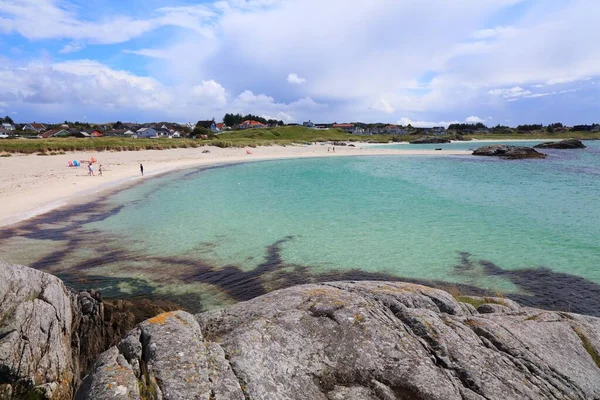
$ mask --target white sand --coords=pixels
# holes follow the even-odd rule
[[[6,226],[47,212],[56,208],[72,203],[85,196],[96,195],[106,190],[168,172],[188,167],[288,158],[348,156],[360,155],[468,155],[470,151],[432,151],[401,149],[362,148],[358,147],[336,147],[336,152],[327,152],[327,145],[262,147],[251,149],[252,154],[246,154],[246,149],[205,147],[181,149],[116,152],[76,152],[53,156],[17,155],[0,159],[0,226]],[[87,163],[77,168],[67,166],[69,160],[84,160],[94,157],[99,161],[94,166],[94,171],[97,176],[99,164],[103,165],[103,176],[88,177]],[[142,179],[139,169],[140,162],[144,165],[145,174]],[[209,154],[203,154],[202,150],[210,150]]]

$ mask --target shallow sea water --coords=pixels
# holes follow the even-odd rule
[[[75,287],[100,289],[107,297],[166,297],[193,311],[215,308],[294,284],[339,279],[383,279],[416,281],[468,293],[499,293],[530,305],[595,314],[600,313],[600,141],[587,141],[585,150],[546,150],[548,159],[512,161],[468,156],[388,156],[268,161],[180,172],[159,177],[88,204],[60,210],[3,231],[0,237],[4,260],[29,265],[55,273]],[[422,148],[467,149],[475,146],[472,142],[447,145],[426,145]]]

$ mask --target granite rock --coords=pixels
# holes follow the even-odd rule
[[[567,139],[557,142],[547,142],[538,144],[533,147],[538,148],[561,149],[581,149],[586,147],[580,140],[574,139]]]
[[[538,152],[533,148],[522,146],[513,146],[498,144],[500,145],[488,145],[480,147],[474,150],[472,154],[478,156],[497,156],[506,159],[529,159],[527,158],[541,159],[546,158],[546,155]]]

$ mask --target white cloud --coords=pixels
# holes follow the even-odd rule
[[[130,42],[133,38],[143,38],[126,46],[107,47],[133,56],[109,58],[112,68],[100,65],[95,71],[81,72],[87,63],[80,60],[76,71],[53,61],[51,52],[39,68],[28,59],[33,52],[10,54],[32,71],[35,67],[39,76],[11,71],[22,78],[18,90],[0,81],[0,95],[32,101],[57,99],[64,91],[54,80],[70,85],[69,76],[78,85],[87,82],[100,93],[114,86],[114,98],[107,97],[109,104],[121,104],[120,95],[141,100],[135,109],[155,109],[165,113],[216,112],[220,107],[243,108],[249,112],[275,116],[281,112],[298,119],[371,120],[390,117],[400,110],[407,115],[419,115],[420,122],[454,119],[466,110],[475,115],[493,115],[501,120],[508,116],[514,121],[532,112],[538,121],[561,107],[561,103],[541,111],[523,103],[523,107],[504,107],[504,102],[550,96],[572,88],[598,87],[585,79],[600,77],[600,42],[592,39],[600,36],[600,28],[595,16],[600,13],[600,3],[584,0],[570,0],[562,2],[531,2],[501,26],[488,24],[521,0],[468,1],[459,7],[446,0],[379,0],[375,2],[358,2],[349,7],[347,0],[223,0],[193,6],[174,0],[150,1],[162,7],[129,15],[124,11],[96,13],[89,11],[99,3],[80,0],[0,0],[0,33],[20,34],[35,45],[58,49],[64,54],[86,46],[86,57],[99,45]],[[302,98],[296,101],[290,100],[290,86],[277,84],[273,77],[285,77]],[[75,88],[72,97],[96,104],[84,90]],[[176,27],[156,40],[146,34],[164,27]],[[558,85],[556,91],[539,90],[548,85]],[[345,53],[354,55],[347,63]],[[125,58],[129,64],[117,64]],[[59,93],[52,96],[50,87]]]
[[[570,83],[580,81],[584,81],[591,80],[591,77],[586,77],[568,76],[564,76],[562,77],[554,78],[550,79],[545,83],[548,85],[552,85]]]
[[[395,112],[395,110],[389,103],[389,102],[385,100],[387,99],[381,98],[370,108],[377,110],[390,114]]]
[[[492,95],[500,96],[506,99],[510,99],[528,96],[532,94],[531,90],[526,90],[518,86],[510,88],[494,89],[487,92]]]
[[[227,93],[224,87],[218,83],[213,80],[207,81],[202,81],[202,83],[193,87],[192,91],[195,97],[201,101],[210,103],[217,107],[223,107],[227,102]]]
[[[304,78],[299,77],[299,75],[295,73],[289,73],[287,79],[288,83],[295,85],[306,83],[306,79]]]
[[[478,30],[471,36],[475,39],[493,39],[504,38],[512,36],[516,36],[519,32],[515,27],[508,27],[500,26],[498,27]]]
[[[126,49],[122,51],[127,54],[132,54],[137,55],[154,58],[167,58],[169,57],[168,53],[167,53],[162,50],[158,49],[146,49],[132,50]]]
[[[460,121],[441,121],[437,122],[425,121],[414,121],[406,117],[402,117],[397,123],[404,126],[410,125],[413,127],[418,128],[437,127],[442,126],[447,128],[450,125],[454,123],[460,123]]]
[[[83,44],[77,43],[70,43],[66,45],[58,52],[61,54],[66,54],[76,52],[81,50],[85,47]]]
[[[28,39],[34,40],[49,39],[67,39],[96,44],[103,44],[122,43],[164,26],[173,26],[193,30],[203,35],[212,36],[212,30],[206,21],[217,15],[207,7],[202,5],[173,7],[164,7],[154,10],[154,16],[144,19],[137,19],[124,15],[113,15],[100,20],[85,20],[75,13],[77,8],[62,0],[26,0],[20,1],[6,0],[0,2],[0,14],[4,14],[0,19],[1,32],[9,33],[16,32]]]
[[[465,119],[466,124],[467,123],[481,123],[485,122],[484,120],[476,116],[470,116]]]

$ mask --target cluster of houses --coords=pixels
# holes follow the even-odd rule
[[[309,120],[309,121],[303,123],[304,128],[305,127],[316,129],[327,129],[331,128],[336,129],[340,129],[348,133],[358,135],[407,135],[415,132],[416,130],[410,127],[406,128],[396,125],[391,124],[389,125],[366,128],[352,123],[317,124],[315,124]],[[447,133],[446,127],[432,127],[430,128],[419,128],[419,133],[431,135],[443,135]]]
[[[55,125],[51,126],[41,123],[30,123],[19,126],[7,123],[2,123],[2,128],[0,128],[0,134],[6,135],[15,135],[19,131],[23,131],[31,133],[40,138],[63,137],[69,137],[88,138],[112,136],[117,137],[144,138],[176,138],[185,136],[187,131],[193,130],[197,125],[190,123],[184,125],[172,124],[168,125],[164,124],[160,126],[148,124],[141,125],[128,123],[120,125],[120,129],[114,129],[109,126],[98,126],[88,129],[73,128],[66,124],[61,125],[58,127]],[[223,123],[216,123],[213,121],[200,121],[200,125],[216,133],[228,129]]]

